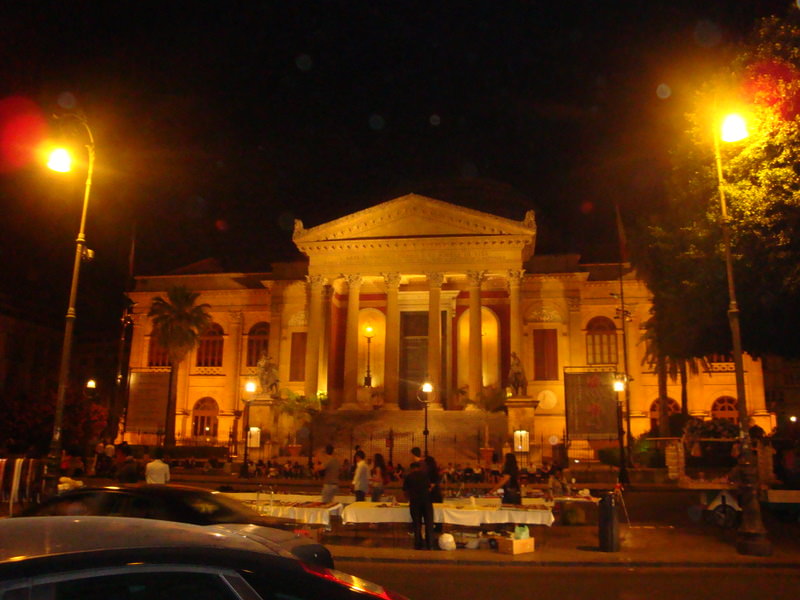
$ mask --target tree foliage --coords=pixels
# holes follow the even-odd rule
[[[686,135],[677,142],[671,153],[673,168],[667,187],[666,209],[639,224],[634,262],[654,293],[652,326],[660,350],[676,361],[730,351],[731,343],[727,321],[728,295],[721,231],[721,213],[713,139],[721,114],[735,110],[746,114],[750,136],[739,143],[720,145],[732,247],[737,298],[741,314],[744,349],[755,356],[772,353],[787,356],[800,356],[800,344],[790,332],[800,326],[800,10],[793,7],[785,18],[771,17],[762,21],[730,65],[696,92],[695,108],[687,117]]]
[[[177,397],[176,370],[188,353],[197,345],[199,338],[211,324],[212,320],[208,304],[195,305],[199,293],[193,292],[182,286],[176,286],[168,290],[166,299],[158,295],[153,300],[148,315],[152,319],[153,333],[159,345],[166,350],[171,365],[165,424],[165,445],[171,447],[175,445],[175,413]]]

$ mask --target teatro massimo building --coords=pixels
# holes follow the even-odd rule
[[[138,277],[130,297],[134,304],[129,396],[124,435],[130,443],[156,443],[164,428],[169,366],[165,354],[154,341],[148,311],[155,296],[166,297],[168,288],[181,285],[200,294],[197,302],[207,304],[214,323],[177,370],[176,443],[227,445],[240,455],[248,429],[251,458],[285,454],[287,445],[304,445],[303,454],[332,442],[345,450],[359,444],[369,452],[395,453],[395,462],[408,462],[400,448],[423,444],[424,412],[429,418],[429,441],[438,459],[478,457],[478,447],[492,447],[499,453],[513,447],[534,462],[555,454],[560,447],[590,458],[593,446],[616,442],[618,403],[634,437],[650,429],[657,414],[657,378],[645,360],[644,327],[651,306],[649,292],[628,265],[581,263],[579,255],[536,255],[537,224],[533,211],[508,219],[412,193],[310,228],[296,220],[292,241],[308,260],[275,264],[265,273],[228,273],[206,261],[167,275]],[[738,419],[733,363],[722,357],[701,373],[688,376],[688,413],[703,418]],[[760,362],[744,356],[748,411],[766,430],[769,425]],[[279,407],[292,394],[322,398],[321,410],[310,424],[291,425]],[[262,351],[277,365],[278,395],[252,387]],[[508,382],[512,353],[520,358],[528,382],[515,392]],[[506,396],[506,411],[489,414],[477,408],[482,398]],[[681,382],[669,381],[669,410],[680,412]],[[627,392],[613,392],[610,384],[627,374]],[[434,391],[422,394],[420,385],[430,381]]]

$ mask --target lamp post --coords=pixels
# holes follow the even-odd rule
[[[74,326],[76,315],[75,309],[81,262],[92,257],[93,253],[86,248],[85,230],[95,157],[95,147],[93,135],[84,115],[70,113],[69,117],[76,119],[87,133],[88,141],[85,145],[88,152],[88,163],[81,217],[76,243],[76,249],[73,266],[71,284],[65,322],[65,327],[58,379],[58,386],[54,420],[54,426],[47,463],[47,478],[54,478],[59,465],[62,446],[62,429],[65,400],[68,386]],[[70,157],[65,149],[56,149],[50,156],[47,167],[60,172],[68,172],[70,168]]]
[[[364,330],[367,344],[366,351],[366,373],[364,379],[364,387],[370,388],[372,381],[371,372],[371,341],[374,336],[374,330],[371,325],[367,325]]]
[[[424,445],[424,455],[428,457],[428,438],[429,434],[428,423],[428,415],[429,395],[434,389],[432,383],[425,381],[420,387],[417,393],[417,400],[422,403],[424,411],[424,427],[423,431]]]
[[[623,426],[623,401],[619,399],[619,393],[626,392],[626,398],[627,400],[628,378],[626,374],[617,374],[614,379],[613,386],[613,390],[618,393],[617,410],[618,442],[619,450],[619,466],[618,477],[619,483],[626,484],[630,481],[628,470],[628,457],[624,440],[625,434]]]
[[[749,433],[739,312],[736,296],[731,251],[729,220],[724,189],[725,182],[722,167],[720,141],[735,142],[745,138],[748,134],[742,118],[737,115],[731,115],[725,118],[719,131],[714,132],[714,149],[718,182],[718,188],[729,300],[728,316],[732,339],[739,420],[739,436],[741,447],[737,469],[737,477],[740,495],[740,503],[743,509],[742,522],[737,533],[737,550],[740,554],[760,556],[772,555],[772,546],[766,535],[766,531],[762,521],[758,496],[758,475]]]
[[[244,399],[245,407],[243,418],[244,448],[243,453],[244,468],[243,472],[249,476],[248,454],[249,450],[250,432],[249,418],[250,414],[250,405],[252,398],[252,394],[257,390],[256,381],[250,380],[245,383],[245,390],[250,397]]]

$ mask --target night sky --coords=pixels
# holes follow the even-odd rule
[[[294,217],[311,226],[413,191],[519,220],[533,207],[540,227],[537,252],[580,251],[587,259],[614,260],[613,200],[618,200],[625,211],[643,211],[660,200],[670,138],[679,133],[695,87],[730,58],[730,46],[752,29],[757,17],[785,11],[789,0],[555,1],[469,0],[441,2],[291,0],[264,2],[5,1],[0,9],[0,106],[0,128],[7,128],[11,108],[24,100],[39,111],[51,134],[70,135],[48,117],[77,107],[86,114],[96,139],[97,162],[86,236],[98,259],[82,268],[78,325],[102,327],[118,319],[133,231],[136,239],[135,275],[158,274],[212,256],[228,270],[267,270],[271,261],[296,256],[290,239]],[[9,164],[0,161],[2,290],[30,306],[43,306],[63,316],[82,196],[84,174],[54,175],[33,164]]]

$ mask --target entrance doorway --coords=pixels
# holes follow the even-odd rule
[[[401,335],[400,344],[400,378],[399,401],[400,408],[406,410],[417,410],[423,407],[417,399],[417,392],[427,375],[428,321],[428,313],[424,311],[405,311],[400,314],[401,319],[400,328]]]

